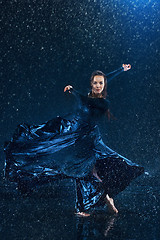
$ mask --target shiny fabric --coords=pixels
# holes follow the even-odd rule
[[[72,93],[78,101],[78,108],[74,117],[70,120],[59,116],[43,124],[36,126],[34,125],[20,124],[17,128],[11,140],[5,143],[6,162],[5,163],[5,176],[11,181],[18,182],[18,188],[24,193],[27,187],[31,189],[34,185],[41,184],[59,178],[74,178],[76,182],[76,207],[77,211],[84,211],[90,208],[99,202],[107,192],[112,197],[127,187],[132,180],[143,173],[144,169],[118,154],[105,145],[102,140],[97,123],[105,114],[108,110],[109,106],[109,102],[105,99],[99,98],[91,98],[82,95],[73,89]],[[94,166],[102,182],[92,175]]]

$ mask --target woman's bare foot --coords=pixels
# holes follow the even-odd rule
[[[89,215],[91,214],[83,212],[80,212],[76,213],[78,216],[87,217],[91,216]]]
[[[109,196],[107,193],[105,200],[107,204],[109,212],[113,214],[117,214],[118,212],[117,208],[115,207],[113,199],[109,197]]]

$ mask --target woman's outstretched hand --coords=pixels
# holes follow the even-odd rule
[[[68,85],[64,88],[64,92],[69,91],[70,94],[72,92],[69,90],[74,88],[70,85]]]
[[[124,71],[127,71],[131,69],[131,65],[129,64],[123,64],[122,66],[124,69]]]

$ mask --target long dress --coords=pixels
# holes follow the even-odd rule
[[[5,143],[4,149],[6,154],[5,167],[5,177],[11,181],[18,183],[18,187],[21,192],[25,192],[28,186],[32,187],[35,185],[45,183],[58,178],[73,178],[76,182],[76,211],[85,211],[97,204],[107,193],[111,197],[116,195],[127,187],[132,180],[139,176],[144,172],[144,168],[134,163],[123,157],[105,145],[101,137],[97,123],[105,114],[108,109],[108,100],[101,98],[91,98],[82,95],[73,89],[72,94],[78,99],[78,109],[71,120],[59,116],[37,126],[33,125],[19,124],[11,140]],[[102,181],[101,183],[93,174],[93,167]]]

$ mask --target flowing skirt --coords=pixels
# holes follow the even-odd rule
[[[109,194],[111,198],[126,188],[132,180],[139,176],[144,172],[144,168],[136,164],[121,156],[105,145],[103,142],[97,125],[91,125],[78,117],[73,118],[73,120],[69,120],[59,117],[57,117],[43,124],[36,126],[34,125],[20,124],[13,135],[11,141],[5,143],[4,149],[6,154],[5,167],[5,177],[12,181],[17,182],[19,190],[23,192],[28,188],[48,182],[58,178],[74,178],[76,182],[76,207],[77,211],[86,211],[99,202],[105,194]],[[93,168],[95,168],[102,182],[97,179],[93,174]]]

